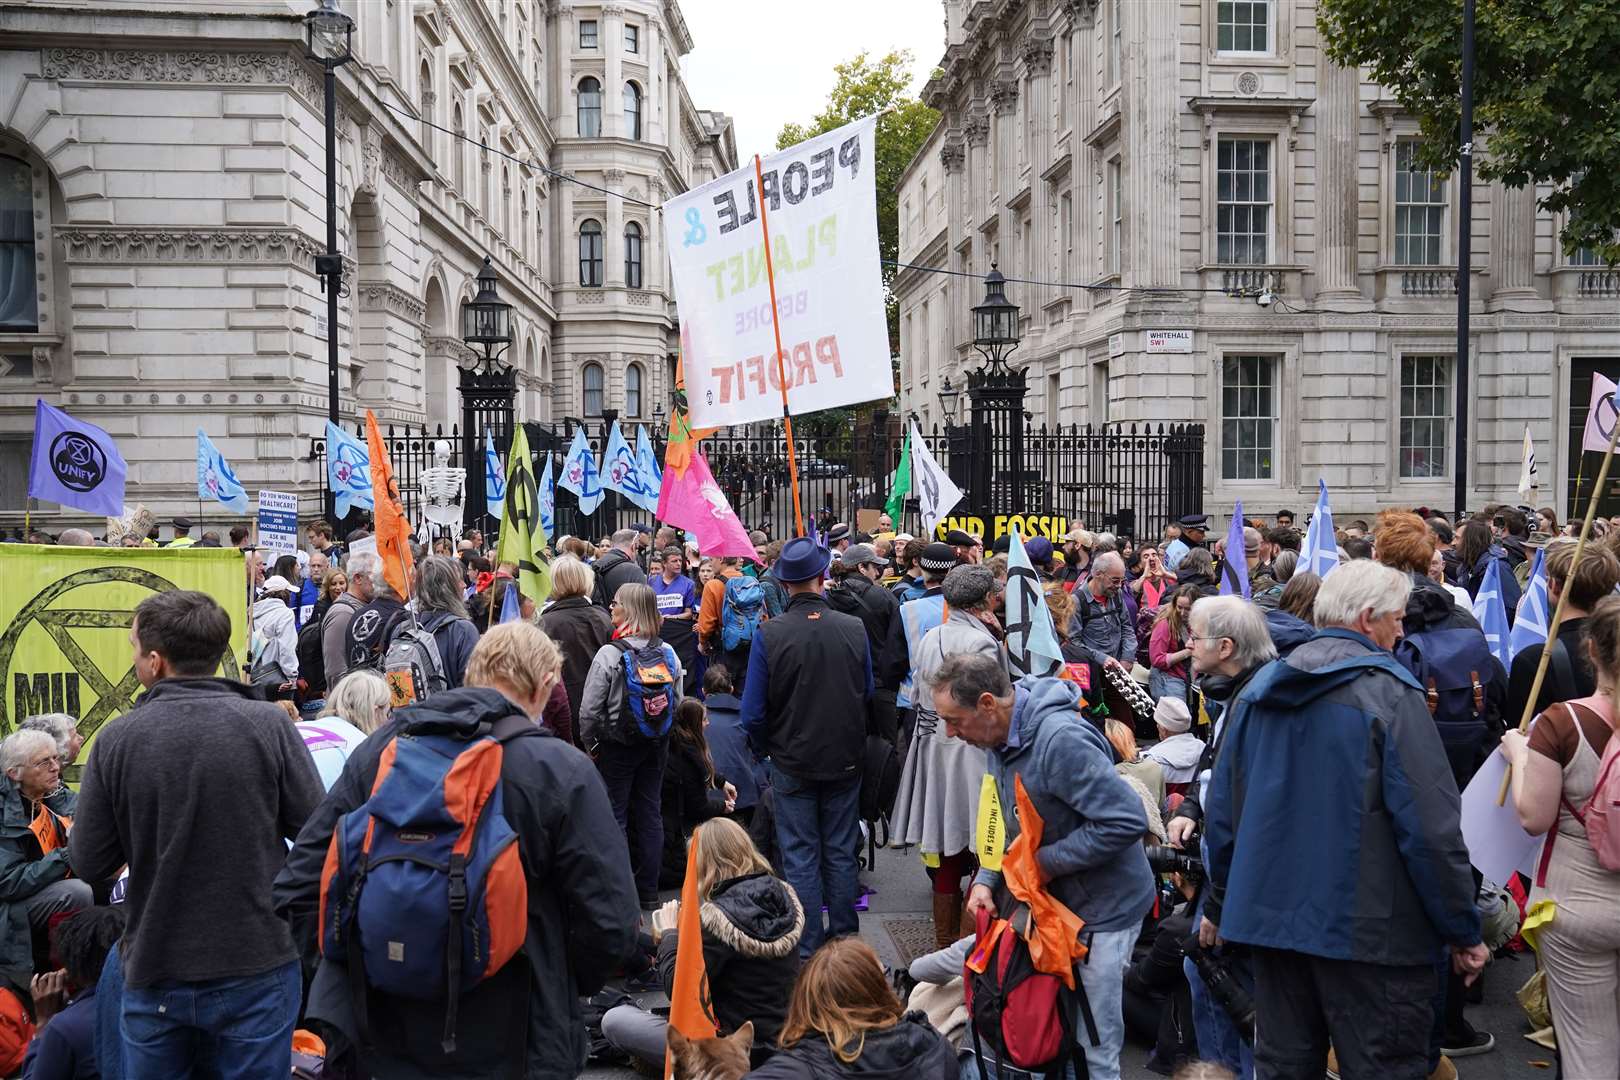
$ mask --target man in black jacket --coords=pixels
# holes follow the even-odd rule
[[[307,1013],[361,1047],[365,1074],[399,1080],[433,1077],[467,1078],[509,1075],[515,1054],[525,1054],[527,1080],[575,1078],[584,1067],[587,1050],[579,998],[593,994],[633,949],[639,913],[626,846],[598,772],[582,752],[537,727],[505,742],[501,775],[504,814],[517,835],[528,888],[528,930],[521,954],[459,999],[456,1049],[447,1055],[441,1045],[446,1002],[387,997],[368,990],[369,1032],[360,1032],[346,967],[323,957],[309,991]],[[496,626],[481,639],[468,665],[466,686],[395,712],[389,722],[353,752],[337,782],[303,829],[274,886],[274,907],[291,923],[307,958],[314,955],[323,866],[334,827],[342,817],[367,802],[384,752],[402,731],[423,724],[471,737],[536,722],[560,673],[560,653],[540,629],[519,621]]]
[[[897,620],[900,604],[895,595],[878,584],[887,565],[870,544],[854,544],[842,552],[834,569],[835,585],[826,592],[827,602],[837,611],[858,617],[866,629],[874,673],[884,670],[884,650],[890,639],[891,626]],[[896,737],[895,695],[892,690],[878,689],[874,701],[874,729],[892,743]]]
[[[611,538],[612,548],[592,566],[596,576],[593,602],[604,608],[609,607],[619,588],[626,584],[645,584],[647,575],[636,559],[636,547],[639,534],[635,529],[628,528],[616,531]]]
[[[754,636],[742,705],[742,726],[756,750],[770,761],[777,832],[787,877],[808,916],[799,954],[808,958],[826,938],[859,932],[855,907],[858,873],[860,768],[874,683],[867,632],[859,619],[831,610],[821,592],[829,554],[806,536],[787,541],[773,571],[790,593],[785,613],[762,624]],[[820,913],[825,900],[829,925],[824,930]]]

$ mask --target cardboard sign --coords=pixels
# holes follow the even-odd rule
[[[295,554],[297,550],[297,498],[294,494],[261,489],[258,493],[258,536],[261,549],[281,555]]]

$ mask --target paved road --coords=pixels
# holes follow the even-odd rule
[[[1531,959],[1494,962],[1487,970],[1484,1005],[1469,1008],[1470,1022],[1496,1036],[1497,1048],[1491,1053],[1457,1061],[1460,1080],[1545,1080],[1553,1075],[1551,1054],[1521,1037],[1528,1027],[1513,994],[1534,970]],[[895,946],[883,923],[884,916],[930,917],[931,907],[928,882],[914,853],[879,849],[876,872],[863,874],[863,879],[877,890],[871,901],[871,911],[862,917],[862,935],[888,965],[899,961]],[[1124,1080],[1152,1080],[1157,1076],[1145,1068],[1149,1047],[1127,1043],[1122,1059]],[[584,1076],[606,1080],[629,1080],[639,1075],[628,1069],[592,1068]],[[668,1004],[662,995],[645,995],[641,1004],[650,1007]],[[1540,1068],[1533,1062],[1547,1063]]]

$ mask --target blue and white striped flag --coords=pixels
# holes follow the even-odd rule
[[[1336,536],[1329,504],[1328,492],[1324,480],[1319,479],[1319,492],[1296,569],[1314,573],[1323,578],[1338,566],[1338,557]]]
[[[1485,576],[1475,597],[1471,611],[1484,632],[1490,652],[1506,667],[1511,663],[1509,624],[1501,586],[1503,559],[1491,559]]]
[[[1544,549],[1537,549],[1528,581],[1510,636],[1508,650],[1510,658],[1516,656],[1531,645],[1544,643],[1548,635],[1550,617]]]
[[[368,448],[366,444],[328,421],[326,425],[328,486],[335,496],[336,512],[339,518],[346,517],[352,508],[374,510],[374,501]]]
[[[504,465],[494,447],[491,429],[485,428],[485,467],[486,501],[487,513],[499,521],[503,515],[506,487],[506,478]]]

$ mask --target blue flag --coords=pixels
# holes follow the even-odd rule
[[[662,486],[662,471],[652,444],[644,427],[638,425],[638,434],[636,455],[639,471],[654,493],[652,511],[656,512],[657,502]]]
[[[233,513],[244,514],[248,512],[249,502],[247,494],[227,461],[200,427],[197,432],[197,487],[199,500],[216,500]]]
[[[1243,506],[1239,499],[1234,508],[1228,534],[1225,542],[1223,562],[1218,594],[1223,596],[1240,595],[1247,600],[1251,598],[1244,534]]]
[[[611,428],[608,445],[603,461],[603,483],[608,487],[618,491],[637,506],[650,513],[657,513],[659,490],[657,482],[643,475],[639,458],[623,437],[616,419]]]
[[[497,622],[502,624],[520,619],[521,611],[519,596],[520,591],[515,581],[504,590],[504,598]]]
[[[485,429],[485,477],[487,513],[499,520],[502,516],[506,490],[506,479],[504,466],[495,450],[490,429]]]
[[[110,435],[100,427],[78,420],[36,398],[36,414],[28,491],[29,497],[75,508],[93,514],[120,518],[124,511],[127,465]]]
[[[1472,613],[1484,632],[1490,650],[1505,667],[1510,666],[1509,624],[1502,592],[1501,579],[1503,559],[1491,559],[1485,576],[1474,599]]]
[[[374,510],[374,501],[370,467],[369,451],[366,444],[328,421],[326,425],[328,488],[334,493],[336,512],[339,518],[346,517],[352,508]]]
[[[1323,578],[1338,566],[1337,542],[1329,504],[1328,492],[1324,480],[1319,479],[1319,495],[1309,524],[1296,569],[1314,573]]]
[[[1015,524],[1010,535],[1005,601],[1006,609],[1006,642],[1009,660],[1020,676],[1051,677],[1063,668],[1063,660],[1052,618],[1037,574],[1027,554],[1018,529]]]
[[[1538,549],[1535,554],[1527,586],[1509,637],[1508,652],[1510,659],[1531,645],[1544,643],[1547,637],[1550,619],[1544,549]]]
[[[546,536],[555,539],[555,488],[552,451],[543,451],[544,468],[539,481],[537,497],[541,524]]]
[[[574,493],[578,498],[580,512],[585,515],[593,514],[605,497],[597,464],[585,436],[583,428],[578,428],[563,464],[557,486]]]
[[[827,550],[829,546],[825,539],[819,535],[814,517],[813,515],[806,518],[807,526],[807,536],[820,547]]]

